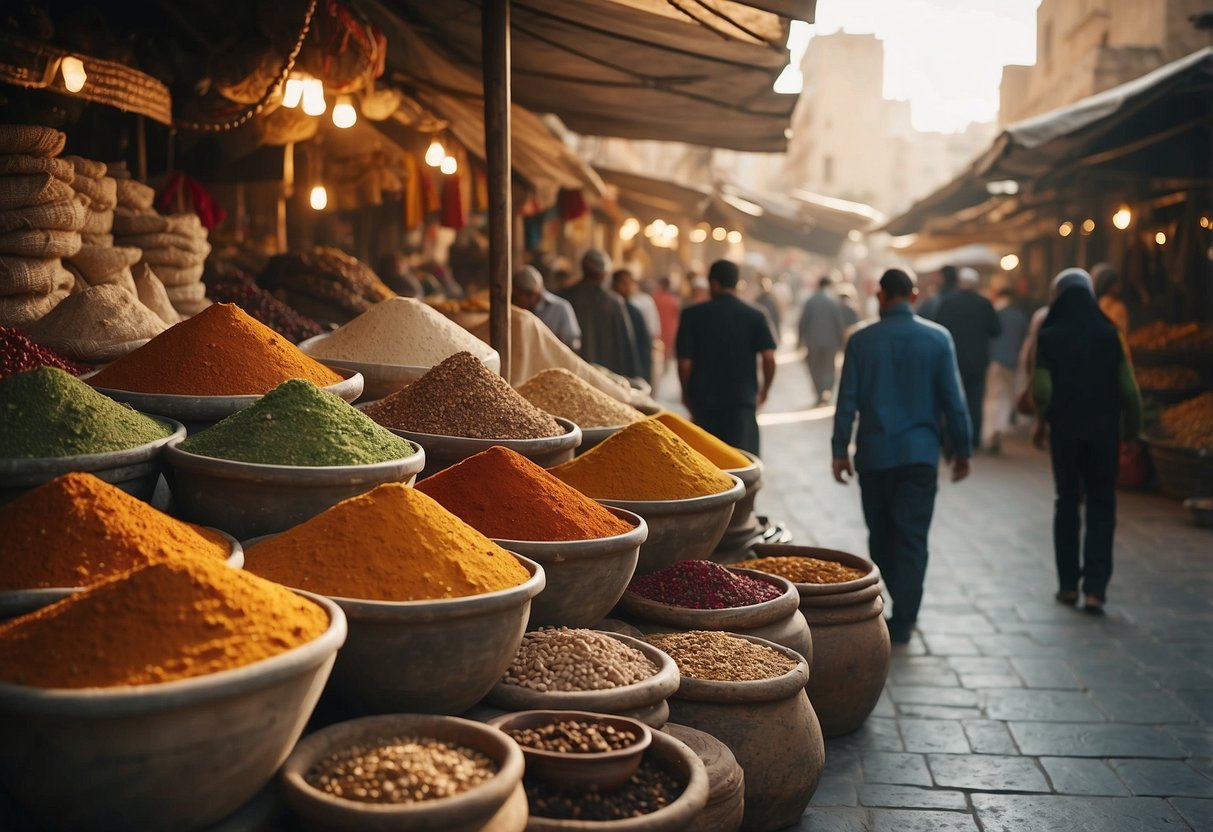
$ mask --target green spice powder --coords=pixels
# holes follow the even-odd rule
[[[61,457],[110,452],[129,449],[171,435],[170,427],[111,399],[61,369],[43,366],[36,370],[18,373],[0,380],[0,458],[36,458]]]
[[[411,456],[414,450],[407,441],[391,433],[336,396],[303,379],[292,379],[280,384],[250,406],[224,419],[206,430],[190,436],[179,445],[182,450],[204,456],[271,465],[321,466],[355,465],[383,462]]]

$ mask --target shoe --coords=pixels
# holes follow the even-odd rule
[[[1097,596],[1087,595],[1084,601],[1084,605],[1081,610],[1087,614],[1095,616],[1101,616],[1105,615],[1104,604]]]
[[[1057,602],[1069,606],[1074,606],[1077,602],[1080,594],[1076,591],[1058,591],[1054,597]]]

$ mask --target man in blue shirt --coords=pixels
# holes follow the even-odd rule
[[[847,344],[837,404],[832,442],[834,479],[843,484],[858,471],[871,558],[880,568],[894,607],[888,628],[894,643],[908,643],[919,612],[928,557],[927,538],[935,500],[942,419],[953,444],[952,479],[955,483],[968,476],[971,451],[970,421],[961,390],[956,355],[950,334],[942,327],[915,316],[910,305],[918,295],[912,278],[902,270],[890,269],[881,277],[879,293],[881,320],[855,333]],[[859,418],[854,468],[849,450],[856,414]]]

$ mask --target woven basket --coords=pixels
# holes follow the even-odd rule
[[[1157,439],[1146,438],[1142,440],[1146,446],[1153,464],[1159,489],[1164,495],[1177,499],[1213,496],[1213,452],[1202,449],[1194,449],[1176,445]]]

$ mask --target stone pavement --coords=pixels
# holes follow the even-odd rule
[[[970,479],[955,486],[942,477],[930,539],[931,562],[918,630],[909,646],[895,648],[889,680],[875,713],[857,733],[827,742],[827,766],[812,804],[797,829],[812,832],[976,832],[1213,830],[1213,533],[1195,528],[1177,503],[1152,495],[1120,493],[1114,574],[1103,620],[1060,606],[1051,599],[1056,588],[1051,545],[1052,487],[1047,457],[1021,440],[1005,443],[1002,456],[977,456]],[[857,484],[839,487],[829,473],[832,408],[814,409],[803,362],[781,354],[780,376],[761,421],[765,478],[758,511],[789,524],[798,542],[867,553]]]

